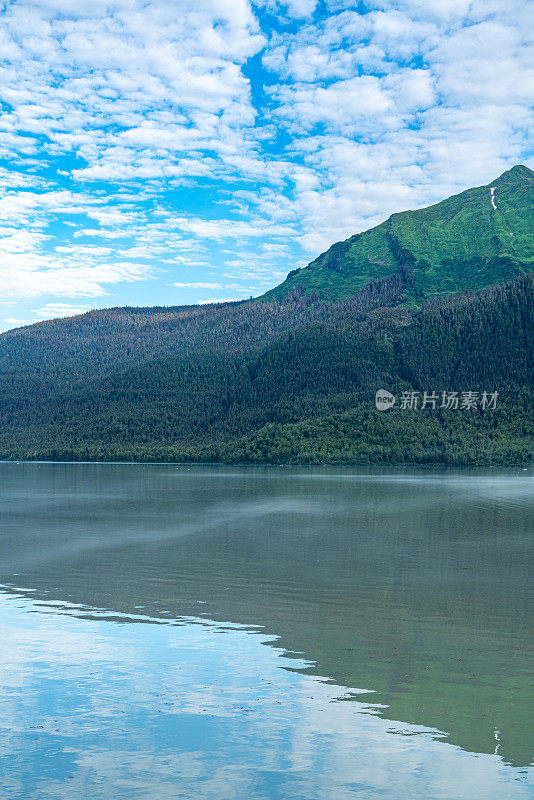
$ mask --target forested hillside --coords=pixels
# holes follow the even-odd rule
[[[487,185],[470,189],[430,207],[396,214],[380,225],[334,245],[305,268],[292,271],[281,285],[266,294],[266,298],[282,298],[299,286],[305,293],[317,291],[322,298],[347,298],[371,280],[392,276],[401,280],[409,305],[417,306],[430,297],[465,290],[474,290],[505,281],[534,269],[534,172],[525,166],[518,165]]]
[[[105,310],[19,329],[0,335],[0,384],[2,401],[1,458],[179,460],[305,463],[384,463],[517,464],[532,460],[534,435],[532,415],[532,333],[534,329],[534,278],[530,274],[503,285],[429,301],[420,311],[399,307],[406,295],[401,277],[373,282],[350,299],[330,302],[294,291],[283,299],[198,307]],[[497,409],[401,409],[398,402],[389,412],[376,411],[373,397],[383,387],[398,396],[410,391],[499,391]]]

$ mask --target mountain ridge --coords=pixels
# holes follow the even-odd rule
[[[294,293],[280,302],[244,303],[208,308],[194,314],[128,309],[108,310],[19,329],[0,336],[0,397],[3,424],[0,428],[0,459],[75,460],[188,461],[245,463],[522,464],[533,462],[534,425],[532,418],[532,332],[534,328],[534,275],[526,275],[503,285],[430,300],[418,311],[380,305],[380,296],[368,295],[330,303]],[[385,414],[375,409],[375,392],[384,387],[399,397],[405,392],[442,391],[499,391],[499,407],[494,411],[401,410],[398,406]]]
[[[425,208],[395,213],[379,225],[336,243],[305,267],[291,271],[283,282],[263,295],[260,299],[280,299],[298,287],[306,294],[316,291],[321,298],[336,299],[348,297],[374,280],[386,280],[399,274],[405,290],[408,305],[418,306],[428,298],[457,291],[479,289],[492,284],[498,284],[534,269],[534,234],[531,223],[534,204],[534,171],[524,165],[516,165],[488,184],[468,189]]]

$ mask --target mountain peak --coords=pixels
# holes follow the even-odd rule
[[[514,183],[526,181],[529,182],[534,182],[534,171],[525,165],[518,164],[501,174],[493,183],[487,185],[497,185],[507,183]]]
[[[392,215],[382,224],[333,245],[305,268],[291,272],[283,283],[263,296],[280,299],[298,287],[306,294],[315,291],[323,299],[335,299],[351,297],[369,285],[368,291],[382,291],[401,282],[406,304],[419,305],[430,297],[471,290],[507,281],[534,269],[534,235],[532,231],[532,210],[534,199],[534,171],[524,165],[516,165],[489,184],[469,189],[429,207]]]

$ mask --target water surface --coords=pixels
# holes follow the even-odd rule
[[[0,464],[0,555],[2,663],[0,667],[0,790],[6,798],[262,798],[337,798],[467,798],[534,798],[534,673],[532,593],[534,482],[530,472],[441,472],[108,465]]]

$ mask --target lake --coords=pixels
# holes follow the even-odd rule
[[[534,797],[534,535],[534,480],[531,470],[433,471],[324,468],[247,468],[216,466],[4,463],[0,465],[0,643],[0,796],[12,800],[120,800],[181,798],[207,800],[435,800],[498,800]]]

